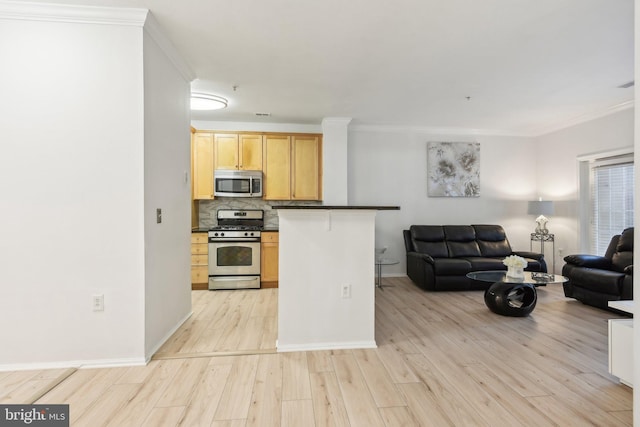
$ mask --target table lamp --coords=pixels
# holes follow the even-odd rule
[[[550,234],[546,226],[548,219],[545,215],[553,215],[554,211],[553,202],[551,201],[544,201],[540,199],[536,201],[528,201],[528,214],[533,215],[539,215],[536,220],[537,226],[534,233],[545,235]]]

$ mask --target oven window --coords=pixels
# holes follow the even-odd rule
[[[217,178],[216,181],[216,192],[233,193],[250,193],[250,179],[230,178]]]
[[[217,266],[252,266],[252,248],[244,246],[227,246],[223,247],[217,248]]]

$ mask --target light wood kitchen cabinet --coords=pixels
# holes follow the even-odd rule
[[[212,133],[194,133],[192,136],[192,172],[193,200],[201,200],[214,199],[213,176],[213,162],[214,158],[213,155],[214,139]]]
[[[321,184],[320,173],[321,169],[320,146],[320,140],[318,136],[292,136],[292,161],[291,170],[292,192],[291,196],[292,200],[321,200]]]
[[[236,170],[262,170],[262,149],[263,151],[262,135],[256,134],[215,134],[214,145],[214,149],[215,169]]]
[[[264,159],[263,163],[264,181],[264,200],[321,200],[321,172],[322,168],[321,159],[321,141],[319,135],[264,135]]]
[[[191,274],[192,290],[204,290],[208,289],[208,236],[206,232],[196,232],[191,234]]]
[[[271,231],[263,231],[261,234],[261,288],[278,288],[278,274],[279,252],[279,233]]]
[[[264,153],[263,172],[264,176],[263,189],[263,197],[267,200],[290,200],[291,196],[291,137],[286,135],[266,135],[264,138]]]

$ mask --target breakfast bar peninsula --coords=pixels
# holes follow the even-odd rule
[[[278,351],[296,351],[353,348],[376,348],[374,332],[375,318],[375,249],[375,221],[377,210],[399,210],[399,206],[338,206],[316,205],[312,206],[273,206],[278,210],[279,222],[279,241]]]

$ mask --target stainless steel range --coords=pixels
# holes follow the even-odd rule
[[[260,288],[260,239],[261,231],[264,225],[264,212],[260,210],[231,210],[219,209],[217,213],[218,226],[210,229],[208,233],[209,256],[209,290],[228,289],[241,289]]]

